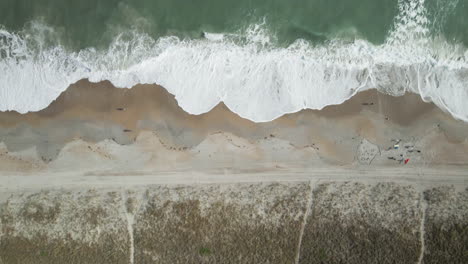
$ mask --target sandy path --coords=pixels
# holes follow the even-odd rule
[[[386,182],[394,182],[424,187],[440,185],[453,185],[461,189],[468,185],[468,167],[456,167],[432,168],[416,168],[412,167],[402,168],[393,168],[389,167],[381,168],[346,169],[334,168],[322,168],[280,171],[271,171],[234,174],[227,171],[210,173],[206,172],[186,171],[159,173],[146,172],[130,174],[123,173],[119,174],[113,174],[105,173],[81,175],[69,173],[56,173],[33,175],[4,175],[0,176],[0,198],[8,197],[8,193],[23,191],[35,191],[45,189],[64,189],[87,188],[103,189],[114,188],[136,188],[151,185],[192,184],[254,183],[259,182],[292,182],[325,181],[339,182],[344,181],[352,181],[369,183]]]

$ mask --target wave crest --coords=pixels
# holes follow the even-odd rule
[[[372,88],[396,96],[409,92],[418,93],[426,101],[431,101],[457,118],[468,122],[468,51],[461,45],[450,44],[441,38],[428,36],[424,5],[424,0],[401,0],[400,5],[400,14],[395,21],[395,28],[384,45],[374,45],[364,40],[356,40],[350,43],[335,40],[322,45],[315,46],[303,40],[298,40],[288,47],[276,47],[272,40],[274,35],[266,31],[265,22],[248,28],[243,34],[229,35],[207,33],[203,39],[180,39],[176,37],[165,37],[155,40],[146,34],[130,31],[119,34],[107,50],[87,49],[76,52],[68,51],[58,43],[46,45],[54,30],[41,24],[33,24],[34,32],[11,33],[2,28],[0,32],[0,110],[35,111],[44,108],[71,84],[86,78],[93,82],[108,80],[118,87],[131,87],[137,84],[149,83],[161,85],[174,95],[182,108],[192,114],[205,113],[222,101],[234,112],[245,118],[259,122],[272,120],[284,114],[298,111],[305,108],[320,109],[328,105],[340,104],[358,92]]]

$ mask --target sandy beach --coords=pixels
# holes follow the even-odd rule
[[[118,89],[107,82],[93,83],[83,80],[71,86],[44,110],[23,114],[12,112],[0,112],[0,263],[308,263],[338,262],[357,263],[462,263],[466,260],[468,197],[468,124],[454,119],[430,103],[424,103],[418,95],[408,94],[402,97],[391,97],[371,90],[361,93],[340,105],[288,114],[270,122],[256,123],[240,117],[221,104],[203,115],[190,115],[178,106],[176,99],[163,88],[153,85],[139,85],[131,89]]]
[[[85,1],[67,0],[0,0],[0,264],[363,264],[413,264],[468,263],[468,0],[358,0],[237,1],[111,0]]]
[[[47,109],[22,115],[15,112],[0,112],[0,151],[1,173],[33,173],[70,170],[86,173],[109,170],[120,171],[119,166],[125,166],[127,172],[180,170],[188,168],[198,170],[225,169],[248,169],[263,170],[325,166],[345,166],[350,168],[382,166],[392,168],[408,167],[419,168],[438,166],[467,167],[468,141],[468,125],[451,117],[430,103],[424,103],[418,95],[408,94],[401,97],[391,97],[371,90],[361,93],[340,105],[327,107],[322,110],[307,110],[285,115],[271,122],[255,123],[240,117],[221,104],[204,115],[190,115],[182,110],[173,96],[160,87],[142,84],[131,89],[119,89],[106,82],[96,84],[81,81],[62,93]],[[409,159],[406,165],[399,161]]]

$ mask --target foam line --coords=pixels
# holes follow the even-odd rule
[[[407,92],[419,93],[424,101],[431,101],[457,118],[468,122],[468,50],[463,46],[449,43],[443,39],[429,35],[424,0],[400,0],[400,13],[395,20],[395,25],[384,45],[374,45],[364,40],[347,43],[336,40],[323,45],[313,45],[303,40],[299,40],[287,47],[278,47],[272,40],[275,35],[267,30],[265,24],[253,25],[240,35],[228,35],[205,33],[205,39],[180,39],[176,37],[163,37],[156,40],[145,34],[132,31],[119,34],[106,50],[90,48],[75,52],[69,51],[58,43],[49,47],[45,44],[54,38],[54,30],[42,24],[34,23],[24,32],[14,33],[0,29],[0,111],[15,110],[22,113],[41,110],[49,105],[67,87],[81,79],[88,79],[93,82],[108,80],[116,86],[129,88],[139,84],[159,84],[173,94],[182,108],[193,115],[207,112],[222,101],[234,112],[245,118],[258,122],[270,121],[282,115],[305,109],[321,109],[328,105],[340,104],[360,91],[375,88],[384,93],[400,96]]]

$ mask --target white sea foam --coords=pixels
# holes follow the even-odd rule
[[[205,33],[206,38],[197,40],[184,40],[174,37],[166,37],[155,40],[147,35],[131,31],[118,35],[107,50],[86,49],[79,52],[69,52],[58,43],[52,45],[45,43],[53,30],[41,24],[33,24],[33,35],[27,31],[14,34],[0,29],[0,111],[15,110],[23,113],[43,109],[71,84],[85,77],[94,82],[108,80],[118,87],[131,87],[140,83],[155,83],[161,85],[174,95],[182,108],[191,114],[200,114],[208,111],[222,101],[234,112],[253,121],[269,121],[286,113],[295,112],[305,108],[320,109],[328,105],[339,104],[361,91],[372,88],[398,97],[407,92],[419,93],[425,101],[431,101],[457,118],[468,122],[468,53],[465,47],[447,43],[441,38],[429,36],[424,0],[400,0],[400,15],[395,20],[395,28],[390,34],[385,44],[376,46],[363,40],[357,40],[352,43],[333,41],[325,45],[315,46],[301,39],[287,47],[276,47],[264,25],[253,25],[240,36]],[[240,43],[237,38],[243,38],[248,40]]]

